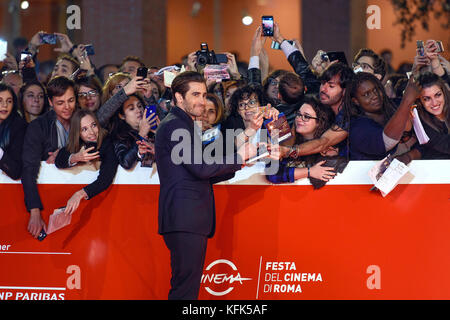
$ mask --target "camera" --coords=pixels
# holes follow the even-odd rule
[[[215,54],[214,50],[209,51],[208,44],[206,43],[201,43],[200,48],[200,50],[195,53],[197,57],[196,63],[198,67],[199,66],[203,67],[208,64],[214,64],[227,63],[228,60],[226,55],[224,54]]]

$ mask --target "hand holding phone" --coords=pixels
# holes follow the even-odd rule
[[[146,119],[149,119],[149,122],[154,122],[153,118],[154,119],[156,119],[156,105],[149,105],[145,107],[146,111]],[[156,130],[157,126],[156,122],[149,128],[152,130]],[[149,118],[153,115],[154,115],[151,120]]]

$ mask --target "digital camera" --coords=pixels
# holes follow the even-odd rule
[[[208,64],[214,64],[227,63],[228,60],[226,55],[224,54],[215,54],[214,50],[209,50],[207,43],[201,43],[200,48],[200,50],[196,52],[197,59],[196,64],[197,62],[197,66],[199,66],[203,67]]]

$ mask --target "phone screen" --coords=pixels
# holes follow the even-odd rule
[[[273,36],[273,32],[274,24],[273,16],[263,16],[262,19],[262,26],[263,36]]]
[[[148,70],[146,67],[139,67],[137,71],[137,74],[136,75],[145,78],[143,79],[147,78]]]
[[[0,60],[4,60],[6,58],[7,48],[7,41],[3,40],[0,40]]]
[[[21,51],[21,55],[20,60],[22,61],[26,59],[27,57],[31,57],[31,53],[23,51],[22,53]]]
[[[55,34],[40,34],[40,37],[41,43],[46,44],[56,44],[56,40],[57,38]]]
[[[90,45],[86,45],[85,48],[86,54],[90,56],[91,55],[95,55],[95,53],[94,48],[92,44],[88,44]]]

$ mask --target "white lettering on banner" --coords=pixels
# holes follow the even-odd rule
[[[367,18],[366,24],[369,30],[376,29],[381,29],[381,10],[379,6],[375,5],[371,5],[367,7],[366,13],[371,15]]]
[[[68,5],[66,12],[68,15],[71,14],[67,17],[66,24],[67,29],[71,30],[76,29],[81,29],[81,10],[79,6],[77,5],[70,5],[69,7]]]
[[[295,262],[279,262],[269,261],[265,263],[266,271],[285,271],[283,272],[267,272],[264,276],[264,281],[267,282],[263,287],[263,293],[302,293],[302,286],[297,282],[323,282],[321,273],[305,273],[298,272],[290,273],[292,272],[283,273],[287,271],[297,270]]]
[[[33,292],[17,291],[13,292],[9,291],[4,291],[6,292],[0,292],[0,300],[65,300],[65,294],[63,293],[41,292]]]
[[[224,259],[220,259],[213,262],[206,267],[205,271],[209,271],[215,266],[219,264],[225,264],[229,266],[235,272],[231,274],[225,273],[217,273],[203,274],[201,278],[201,284],[207,284],[207,283],[220,285],[226,283],[232,284],[236,282],[242,285],[244,280],[245,281],[253,280],[250,278],[243,278],[237,270],[238,270],[236,266],[231,261]],[[217,296],[223,296],[227,294],[235,288],[232,286],[222,291],[215,291],[206,285],[205,290],[212,295]]]
[[[10,249],[11,245],[7,244],[8,245],[0,245],[0,251],[8,251]]]
[[[81,270],[79,266],[75,265],[71,265],[67,267],[66,272],[68,274],[72,274],[67,278],[67,282],[66,285],[68,289],[81,289]]]
[[[368,265],[366,272],[367,274],[371,274],[372,275],[368,277],[366,284],[368,289],[370,290],[377,289],[381,289],[381,269],[379,266],[375,265],[370,265],[369,267]]]

